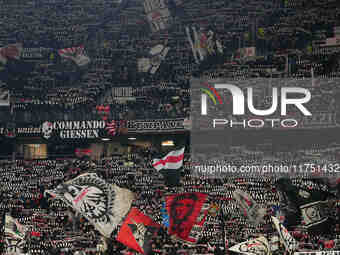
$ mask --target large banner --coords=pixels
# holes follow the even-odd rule
[[[64,140],[69,139],[95,139],[110,136],[115,136],[128,133],[151,133],[184,131],[188,129],[186,126],[188,119],[180,118],[174,119],[161,119],[139,120],[122,120],[118,121],[114,120],[110,121],[99,120],[69,121],[46,121],[42,123],[17,123],[14,134],[15,133],[17,137],[42,137],[48,140],[55,138]],[[312,117],[293,116],[299,121],[299,126],[295,127],[298,129],[314,129],[339,127],[340,120],[337,119],[337,113],[318,112],[320,113],[314,113]],[[0,135],[4,135],[7,131],[7,123],[0,124]],[[206,126],[202,124],[199,130],[214,130],[208,122]]]
[[[100,130],[104,129],[106,125],[106,121],[93,120],[91,121],[63,121],[49,122],[47,121],[42,124],[42,134],[45,139],[50,139],[53,135],[57,135],[61,139],[91,139],[100,138]]]
[[[136,208],[132,208],[125,220],[118,234],[117,239],[120,242],[124,244],[128,247],[133,249],[143,254],[148,254],[151,250],[151,245],[150,243],[154,235],[159,231],[160,225],[154,222],[152,219]]]
[[[135,195],[129,190],[121,188],[114,184],[112,185],[106,182],[94,173],[85,173],[67,182],[60,185],[55,190],[47,190],[46,192],[54,197],[61,199],[93,224],[96,229],[105,237],[109,238],[112,232],[123,220],[129,211]]]
[[[46,121],[42,123],[17,123],[15,132],[18,137],[42,137],[47,140],[58,139],[64,140],[73,139],[94,139],[119,135],[129,133],[160,132],[168,132],[183,131],[185,130],[183,124],[185,119],[182,118],[178,119],[170,119],[148,120],[131,120],[127,121],[123,120],[117,121],[113,120],[111,121],[97,120],[75,121]],[[0,135],[4,135],[6,132],[6,123],[3,123],[0,127]]]
[[[166,197],[166,208],[168,212],[170,222],[168,232],[173,238],[189,243],[194,244],[199,240],[206,218],[208,212],[209,206],[207,202],[207,194],[200,193],[194,192],[196,193],[187,193],[171,195]]]
[[[127,122],[127,128],[129,133],[140,132],[154,132],[179,131],[184,130],[184,126],[183,125],[184,121],[183,117],[178,119],[170,119],[148,120],[132,120]]]

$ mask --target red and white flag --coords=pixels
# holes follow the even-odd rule
[[[155,169],[159,171],[159,170],[164,169],[179,169],[183,164],[184,153],[185,147],[182,148],[182,149],[174,151],[169,152],[166,156],[161,159],[153,159],[153,160],[152,164]]]
[[[117,133],[117,124],[115,120],[110,121],[112,122],[106,122],[106,126],[105,129],[106,129],[108,134],[112,136],[115,136]]]
[[[4,64],[6,64],[8,59],[11,58],[18,59],[20,58],[23,47],[21,43],[16,43],[18,44],[11,44],[4,47],[0,48],[0,62]]]
[[[58,51],[59,55],[65,58],[68,58],[72,60],[79,66],[83,66],[89,63],[90,62],[90,58],[84,54],[84,46],[80,46],[78,47],[73,47],[69,48],[61,49]]]
[[[92,152],[92,150],[88,148],[76,148],[75,151],[75,155],[80,158],[84,157],[85,156],[91,156]]]

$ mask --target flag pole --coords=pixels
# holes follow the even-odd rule
[[[17,146],[16,139],[16,126],[14,126],[14,137],[12,143],[12,150],[13,148],[12,155],[12,164],[15,165],[16,155],[16,144]],[[15,120],[14,111],[14,105],[13,98],[11,97],[9,98],[10,102],[10,120],[13,124]]]

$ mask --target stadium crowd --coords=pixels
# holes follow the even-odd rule
[[[265,79],[269,83],[276,79],[286,79],[289,84],[298,84],[310,89],[314,95],[309,107],[315,116],[320,112],[338,113],[338,90],[340,42],[340,6],[337,0],[266,0],[239,0],[235,1],[207,0],[131,1],[96,0],[56,0],[38,1],[0,0],[0,91],[9,90],[8,104],[12,108],[0,107],[1,122],[38,122],[60,120],[90,120],[102,118],[118,120],[186,118],[190,115],[190,85],[193,77],[205,79],[223,78],[238,81],[254,79],[260,83]],[[22,249],[30,254],[132,254],[137,253],[115,240],[115,232],[110,239],[103,239],[98,231],[82,216],[62,201],[47,195],[45,191],[87,172],[95,172],[106,181],[131,190],[137,195],[132,204],[162,226],[151,243],[153,254],[232,254],[227,248],[261,234],[270,239],[274,254],[285,254],[285,247],[275,244],[276,231],[271,223],[270,215],[280,217],[278,207],[284,208],[286,215],[282,219],[288,229],[299,242],[300,250],[340,249],[339,194],[337,179],[293,179],[291,184],[284,185],[276,178],[256,177],[224,178],[218,179],[194,176],[192,170],[196,165],[187,155],[180,173],[180,182],[172,186],[174,177],[157,172],[151,165],[152,159],[159,156],[156,150],[139,150],[132,161],[124,156],[104,158],[98,161],[76,159],[72,157],[53,160],[1,160],[0,165],[0,209],[3,224],[8,214],[29,228]],[[218,208],[218,213],[208,214],[198,245],[193,247],[172,240],[167,233],[164,212],[164,196],[183,192],[201,192],[209,195],[209,202]],[[226,160],[237,165],[246,164],[282,163],[300,165],[307,161],[322,164],[338,160],[338,148],[330,146],[323,148],[312,148],[299,151],[283,151],[264,156],[264,152],[241,147],[225,155]],[[298,189],[307,190],[312,194],[309,201],[332,201],[328,215],[332,222],[321,227],[319,232],[306,229],[297,210],[290,210],[291,206],[283,197],[283,193],[293,194]],[[266,211],[263,222],[257,226],[250,224],[233,197],[234,190],[241,190],[250,194]],[[150,15],[147,1],[166,9]],[[154,18],[165,13],[166,22],[156,25]],[[265,98],[255,103],[265,107],[270,93],[265,93]],[[104,115],[98,111],[98,105],[110,108]],[[6,248],[6,237],[2,234],[2,253]],[[201,161],[214,161],[201,154]],[[312,127],[317,128],[324,120],[320,117],[319,122]],[[299,206],[307,201],[298,197]],[[122,93],[126,88],[132,93]],[[12,53],[13,47],[20,53]]]
[[[107,249],[104,254],[134,254],[134,251],[114,240],[116,233],[112,234],[112,239],[103,240],[97,230],[82,216],[62,201],[46,194],[45,190],[52,189],[64,182],[70,180],[83,173],[94,172],[109,183],[114,183],[121,187],[128,188],[137,195],[132,205],[151,217],[158,223],[163,225],[152,241],[153,254],[225,254],[225,249],[250,238],[255,237],[260,233],[271,238],[275,233],[270,221],[270,216],[277,213],[277,206],[283,207],[277,178],[253,176],[249,175],[231,178],[227,177],[215,179],[207,176],[195,176],[192,170],[194,165],[190,158],[190,154],[186,152],[183,167],[179,170],[181,178],[177,184],[170,186],[172,175],[164,175],[154,169],[150,163],[157,154],[156,150],[152,149],[138,149],[129,156],[112,156],[95,161],[88,159],[64,158],[53,160],[18,160],[14,162],[2,160],[1,165],[1,210],[4,220],[5,214],[9,214],[27,227],[25,250],[33,254],[73,254],[77,251],[86,251],[86,254],[97,254],[101,252],[102,242],[106,243]],[[216,204],[217,213],[209,214],[204,226],[198,245],[193,247],[172,240],[167,233],[167,229],[162,209],[165,195],[182,192],[200,192],[209,194],[209,203]],[[334,225],[325,232],[313,232],[303,228],[303,223],[296,212],[287,216],[285,220],[289,229],[300,242],[300,249],[311,250],[319,249],[326,242],[335,242],[331,249],[336,247],[336,239],[340,233],[338,212],[340,208],[337,202],[334,202],[330,213],[334,219]],[[267,212],[263,222],[258,226],[250,224],[234,199],[232,194],[235,189],[241,189],[251,194],[256,202],[265,208]],[[295,153],[301,157],[294,157],[294,153],[288,152],[278,152],[271,158],[271,162],[291,162],[295,158],[300,158],[299,163],[308,162],[313,158],[313,154],[323,154],[325,160],[334,160],[338,152],[338,145],[333,145],[333,149],[317,148],[309,148]],[[325,179],[307,179],[295,178],[292,186],[305,189],[316,193],[326,191],[328,199],[333,199],[338,197],[337,183],[333,184]],[[268,156],[264,160],[263,153],[237,146],[232,148],[230,154],[234,161],[248,162],[257,165],[263,161],[269,162]],[[283,253],[282,247],[275,251],[278,255]],[[5,241],[3,237],[2,242],[4,248]]]
[[[188,116],[189,87],[191,77],[222,77],[230,79],[247,79],[257,77],[290,77],[296,79],[310,78],[312,74],[318,79],[338,77],[339,70],[338,57],[339,59],[338,24],[339,8],[336,1],[300,1],[296,3],[289,1],[237,1],[233,4],[222,1],[169,1],[169,6],[172,17],[172,25],[166,30],[162,30],[152,34],[146,34],[149,25],[144,16],[144,5],[134,0],[114,18],[110,17],[111,12],[118,3],[104,0],[97,3],[95,9],[90,1],[78,2],[51,1],[50,4],[33,1],[25,3],[3,0],[1,12],[3,28],[0,43],[3,47],[15,43],[23,44],[22,56],[18,59],[10,59],[3,65],[0,74],[2,86],[10,88],[14,101],[15,119],[35,122],[44,120],[51,116],[58,119],[72,119],[78,116],[88,119],[93,118],[95,106],[99,104],[111,105],[113,118],[125,114],[121,112],[132,112],[130,118],[161,118]],[[222,50],[195,63],[194,55],[186,33],[187,27],[195,27],[204,33],[213,33],[221,43]],[[165,58],[155,61],[157,69],[154,73],[141,71],[138,65],[140,58],[150,58],[149,49],[156,45],[165,45],[170,49]],[[57,50],[85,45],[85,54],[89,56],[91,62],[86,66],[78,66],[59,54]],[[122,95],[112,98],[107,92],[116,87],[141,88],[146,87],[157,88],[152,94],[146,93],[140,96],[132,95],[133,101],[126,101],[126,96]],[[148,110],[140,111],[140,105],[148,103]],[[104,16],[106,22],[98,22],[98,16]],[[28,114],[31,110],[38,114]],[[171,97],[180,97],[173,101]],[[3,114],[4,119],[9,115]]]

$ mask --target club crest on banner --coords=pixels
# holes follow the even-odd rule
[[[325,209],[326,209],[326,204],[320,201],[315,202],[311,203],[301,206],[300,207],[302,214],[303,219],[307,228],[320,224],[328,220],[328,215]]]
[[[191,243],[196,243],[200,237],[208,212],[209,206],[207,202],[207,195],[202,193],[185,193],[181,194],[171,195],[166,198],[166,206],[169,216],[170,223],[169,227],[168,232],[172,237],[181,241]]]
[[[136,208],[132,208],[129,213],[124,222],[118,234],[117,239],[118,241],[135,250],[143,254],[149,254],[150,250],[151,250],[151,246],[150,242],[159,229],[160,225],[156,223],[149,217]]]
[[[86,173],[88,174],[83,174],[67,182],[60,185],[55,189],[46,191],[49,194],[64,201],[71,206],[94,225],[102,235],[109,238],[112,232],[123,219],[123,218],[128,212],[134,197],[133,193],[129,190],[123,189],[115,185],[110,185],[93,173]]]

